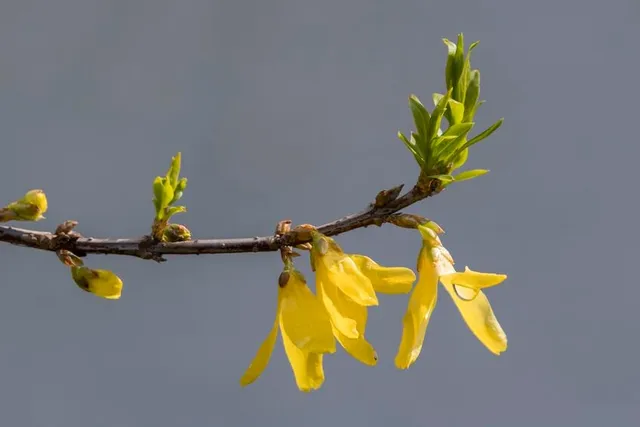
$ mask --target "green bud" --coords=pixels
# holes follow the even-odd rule
[[[189,229],[185,226],[180,224],[169,224],[164,228],[162,237],[162,241],[167,242],[178,242],[191,240],[191,233]]]

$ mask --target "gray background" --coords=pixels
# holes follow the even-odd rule
[[[493,138],[474,148],[467,168],[491,168],[489,176],[458,185],[410,210],[437,220],[447,231],[444,240],[460,267],[509,273],[509,280],[488,294],[509,339],[510,349],[500,357],[493,356],[470,334],[447,295],[442,292],[420,360],[406,373],[392,367],[407,297],[381,297],[381,308],[372,310],[368,336],[381,356],[377,369],[363,366],[342,352],[326,360],[327,381],[321,390],[309,395],[297,391],[280,343],[264,376],[245,390],[237,382],[272,323],[279,262],[276,253],[173,258],[163,265],[128,258],[93,256],[90,266],[114,269],[126,283],[120,302],[105,301],[79,291],[53,254],[0,244],[0,424],[8,426],[416,426],[632,426],[640,420],[640,350],[637,266],[637,142],[640,5],[637,1],[305,1],[36,1],[2,1],[0,17],[0,200],[11,201],[30,188],[45,188],[51,202],[46,221],[32,226],[49,231],[64,219],[77,219],[84,235],[120,237],[146,234],[152,218],[151,181],[165,172],[172,154],[181,149],[189,185],[184,200],[190,211],[179,217],[199,237],[237,237],[270,234],[279,218],[319,224],[364,207],[380,189],[414,181],[418,167],[394,134],[412,127],[406,97],[414,91],[427,102],[432,92],[442,91],[446,50],[439,39],[464,31],[468,41],[482,40],[472,63],[482,71],[482,98],[488,101],[476,117],[481,129],[504,115],[506,124]],[[413,266],[420,241],[417,233],[386,227],[353,232],[338,238],[346,251],[367,254],[384,264]]]

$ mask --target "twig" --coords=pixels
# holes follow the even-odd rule
[[[163,255],[189,255],[277,251],[283,246],[294,246],[307,242],[291,234],[246,238],[218,239],[199,239],[183,242],[170,243],[154,241],[148,236],[136,238],[108,239],[84,237],[74,232],[68,233],[61,232],[57,234],[0,225],[0,241],[20,246],[48,251],[67,250],[79,256],[90,254],[100,254],[123,255],[155,260],[159,262],[164,260]],[[332,236],[371,225],[382,225],[393,214],[438,192],[437,183],[431,188],[425,189],[417,186],[401,197],[395,198],[399,192],[398,187],[380,193],[373,204],[367,209],[358,213],[349,215],[318,227],[318,231],[328,236]],[[388,200],[383,200],[385,195],[389,195]]]

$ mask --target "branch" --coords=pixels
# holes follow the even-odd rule
[[[245,238],[219,239],[200,239],[174,243],[160,242],[148,236],[136,238],[108,239],[84,237],[77,234],[55,233],[37,231],[5,226],[0,226],[0,241],[15,245],[48,251],[67,250],[79,256],[90,254],[103,254],[132,256],[144,259],[151,259],[159,262],[164,261],[163,255],[189,255],[277,251],[284,246],[295,246],[306,242],[292,233],[281,235]],[[403,186],[380,192],[374,203],[366,210],[343,217],[318,227],[318,231],[327,236],[332,236],[372,225],[381,225],[389,220],[391,215],[417,202],[437,193],[439,189],[437,185],[427,189],[417,186],[399,198],[396,198]]]

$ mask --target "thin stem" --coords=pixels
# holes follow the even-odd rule
[[[108,239],[85,237],[77,237],[72,234],[58,234],[5,226],[0,226],[0,241],[20,246],[49,251],[67,250],[79,256],[90,254],[100,254],[121,255],[164,261],[163,255],[189,255],[278,251],[283,246],[294,246],[307,242],[290,233],[280,236],[271,236],[224,239],[198,239],[184,242],[170,243],[154,241],[147,236],[136,238]],[[372,225],[382,225],[390,215],[432,195],[437,193],[437,189],[422,189],[416,186],[404,195],[381,206],[372,206],[363,211],[343,217],[318,227],[318,231],[328,236],[332,236]]]

